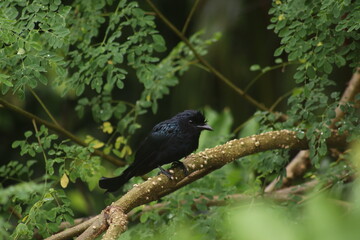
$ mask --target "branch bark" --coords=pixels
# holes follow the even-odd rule
[[[109,217],[108,221],[109,227],[108,229],[102,238],[104,240],[110,240],[117,239],[118,234],[119,235],[127,229],[127,222],[128,224],[127,216],[119,206],[113,205],[111,206],[110,206],[108,211]]]
[[[74,237],[75,236],[77,236],[82,233],[92,225],[92,223],[93,223],[100,218],[100,215],[98,215],[94,217],[71,228],[65,230],[51,236],[45,239],[46,240],[61,240],[70,239]]]
[[[252,154],[269,150],[278,149],[306,149],[308,145],[307,140],[297,138],[296,132],[287,130],[269,132],[240,139],[232,140],[224,144],[204,151],[196,154],[192,154],[186,158],[183,162],[187,167],[189,171],[189,175],[185,176],[181,169],[171,169],[175,180],[171,180],[162,174],[154,177],[141,184],[137,185],[109,207],[115,207],[121,209],[122,214],[126,214],[136,207],[159,199],[164,196],[169,194],[186,185],[239,158]],[[99,216],[78,239],[93,239],[98,236],[108,228],[108,225],[105,209]],[[327,141],[328,147],[346,148],[346,135],[338,135],[334,132],[332,136]]]

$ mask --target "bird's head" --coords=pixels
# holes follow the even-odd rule
[[[201,112],[194,110],[187,110],[183,112],[176,115],[175,117],[176,117],[187,127],[188,127],[202,131],[203,130],[208,130],[212,131],[213,129],[208,125],[206,120],[204,116]]]

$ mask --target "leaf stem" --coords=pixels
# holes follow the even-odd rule
[[[231,133],[236,134],[250,121],[255,117],[253,116],[252,116],[244,122],[239,125],[239,126]]]
[[[37,122],[33,119],[32,118],[32,123],[34,127],[35,133],[36,133],[35,135],[38,141],[38,143],[40,147],[44,158],[45,164],[45,177],[44,192],[45,194],[47,182],[47,177],[48,175],[46,169],[48,165],[47,162],[47,157],[45,153],[44,149],[41,143],[40,137],[38,133],[39,133],[36,123]]]
[[[292,94],[293,90],[291,90],[289,91],[283,95],[278,98],[273,104],[270,108],[271,111],[274,111],[275,107],[284,99]]]
[[[201,0],[195,0],[195,1],[189,14],[186,20],[182,30],[182,34],[186,35],[185,34],[191,19],[193,16],[198,5],[200,1]]]
[[[282,67],[283,68],[288,65],[293,64],[299,63],[299,61],[293,61],[291,62],[287,62],[283,63],[270,67],[265,71],[261,71],[256,77],[251,80],[249,84],[245,87],[244,92],[247,92],[252,85],[261,77],[266,73],[272,70],[274,70]]]
[[[42,107],[49,117],[54,123],[55,125],[60,126],[60,125],[53,116],[46,106],[40,98],[35,92],[34,90],[29,87],[28,88],[31,93],[36,99]]]

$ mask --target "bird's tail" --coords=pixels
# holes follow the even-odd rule
[[[126,171],[129,169],[127,169],[119,176],[110,178],[102,177],[99,181],[99,187],[108,190],[105,192],[113,192],[119,189],[120,188],[132,177],[129,171]]]

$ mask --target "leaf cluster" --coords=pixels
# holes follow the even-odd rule
[[[60,224],[65,221],[72,222],[74,214],[71,206],[71,202],[68,196],[64,190],[57,188],[60,182],[63,188],[67,187],[68,183],[64,184],[64,176],[74,183],[79,179],[88,184],[90,189],[94,189],[105,170],[101,165],[100,158],[91,155],[94,150],[92,147],[85,147],[69,144],[69,141],[56,141],[58,137],[54,134],[50,134],[47,128],[42,125],[39,130],[34,133],[31,131],[24,132],[25,139],[15,141],[12,146],[14,148],[20,148],[20,155],[28,155],[32,158],[24,164],[16,161],[12,161],[0,168],[0,175],[5,181],[8,180],[19,182],[18,184],[0,190],[1,193],[2,211],[7,212],[10,210],[10,215],[16,215],[20,222],[11,236],[16,239],[23,238],[31,238],[33,234],[33,229],[37,229],[42,236],[48,236],[57,231]],[[44,175],[37,177],[33,176],[35,166],[40,167],[39,161],[44,161]],[[38,168],[36,173],[40,174]]]
[[[302,1],[274,1],[273,6],[269,12],[272,16],[268,29],[272,29],[281,38],[281,43],[274,53],[276,57],[286,54],[289,61],[296,61],[300,63],[294,75],[294,80],[300,86],[293,91],[292,96],[288,99],[289,109],[287,113],[288,120],[281,126],[298,130],[300,138],[306,137],[309,141],[310,157],[315,165],[319,166],[320,161],[328,152],[324,140],[331,136],[330,126],[335,115],[335,110],[338,106],[339,92],[332,92],[330,87],[336,84],[336,80],[330,77],[335,67],[340,68],[347,66],[354,68],[359,66],[359,56],[358,52],[360,35],[358,30],[360,26],[358,15],[356,9],[360,9],[359,2],[345,1]],[[348,118],[337,125],[346,129],[359,124],[355,117],[356,113],[348,108],[342,107]]]

